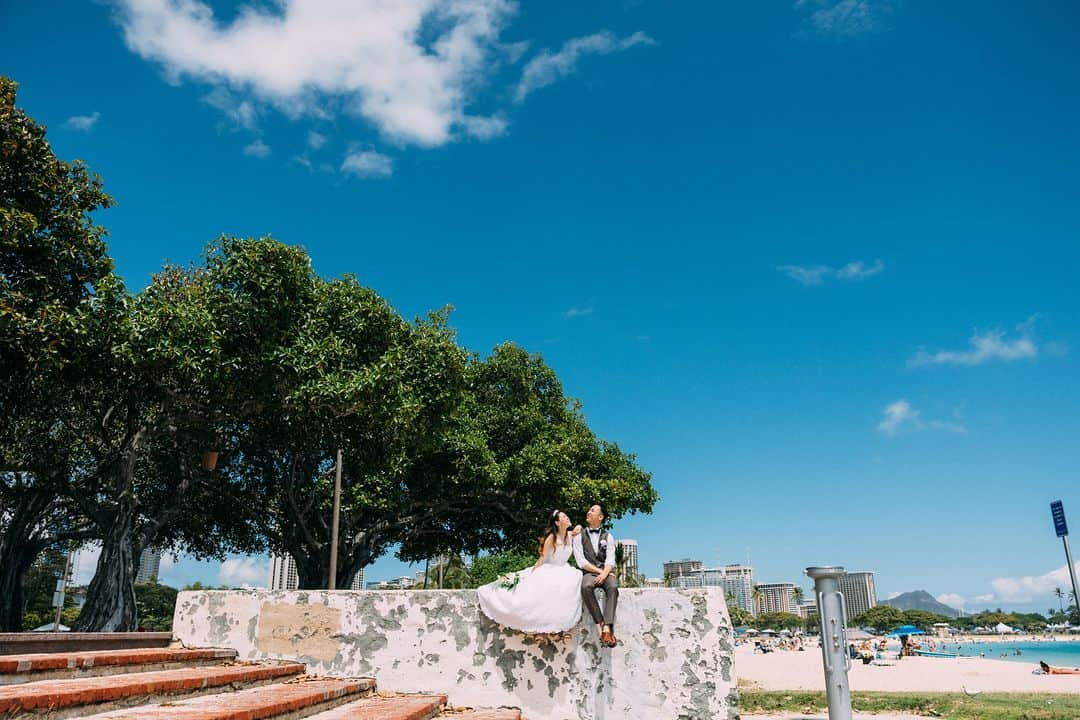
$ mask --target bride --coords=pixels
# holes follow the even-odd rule
[[[530,633],[561,633],[574,627],[580,619],[582,604],[581,587],[582,573],[566,563],[572,553],[573,536],[581,530],[570,531],[570,517],[556,509],[550,517],[547,530],[540,544],[540,555],[534,566],[510,575],[478,588],[479,606],[485,615],[502,626]]]

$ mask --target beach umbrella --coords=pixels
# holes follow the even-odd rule
[[[887,635],[889,637],[899,637],[905,635],[924,635],[927,633],[913,625],[903,625]]]

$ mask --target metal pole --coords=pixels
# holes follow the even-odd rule
[[[340,448],[337,450],[335,480],[333,499],[331,533],[331,541],[329,567],[329,589],[336,589],[337,569],[337,559],[339,523],[342,468],[342,452]]]
[[[1068,539],[1068,535],[1063,535],[1062,539],[1064,547],[1073,590],[1073,596],[1074,604],[1077,608],[1077,612],[1080,613],[1080,590],[1078,590],[1078,585],[1074,562],[1071,553],[1070,545]]]
[[[841,566],[807,567],[806,574],[814,581],[821,631],[821,644],[824,666],[829,720],[852,720],[851,698],[848,677],[850,662],[846,646],[846,605],[839,587],[839,578],[847,574]]]
[[[54,628],[54,632],[59,632],[61,615],[65,599],[66,589],[66,584],[70,569],[72,554],[70,546],[67,550],[63,574],[58,581],[56,591],[56,595],[58,599],[55,618]]]

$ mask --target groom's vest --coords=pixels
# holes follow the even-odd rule
[[[588,562],[596,567],[603,568],[603,563],[602,559],[606,554],[606,549],[610,541],[610,534],[606,531],[601,531],[598,544],[599,549],[599,553],[593,549],[593,544],[587,529],[582,531],[582,548],[583,554]]]

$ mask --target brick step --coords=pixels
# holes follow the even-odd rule
[[[382,695],[354,701],[312,716],[309,720],[429,720],[438,716],[447,702],[446,695]]]
[[[264,664],[232,664],[214,667],[184,668],[170,670],[73,679],[38,681],[0,687],[0,717],[30,712],[46,714],[52,719],[84,715],[115,707],[145,702],[156,697],[217,692],[230,685],[266,683],[304,672],[305,666],[299,663],[268,663]]]
[[[236,658],[236,650],[225,649],[144,648],[136,649],[30,654],[0,656],[0,686],[49,679],[99,676],[109,674],[145,672],[183,667],[214,665]]]
[[[233,693],[206,695],[201,697],[121,709],[86,716],[83,720],[259,720],[273,717],[279,720],[300,720],[348,702],[374,690],[376,681],[365,678],[348,680],[302,676],[290,681],[241,690]]]
[[[437,717],[441,720],[521,720],[522,716],[520,710],[512,708],[486,709],[474,709],[468,708],[464,709],[448,708],[443,713]]]

